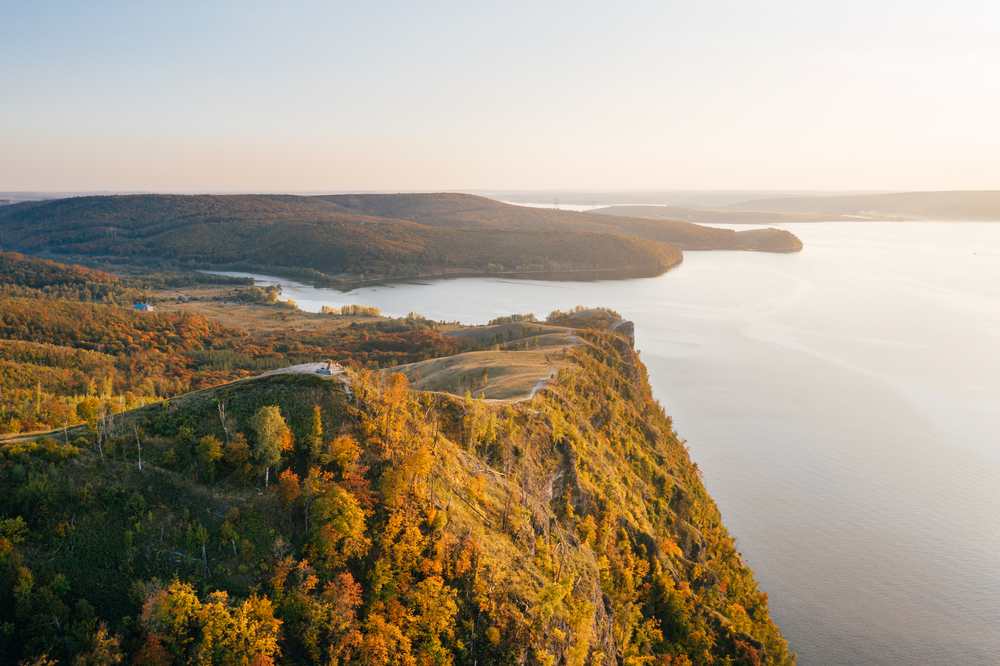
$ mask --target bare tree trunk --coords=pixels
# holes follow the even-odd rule
[[[138,468],[141,472],[142,469],[141,454],[141,443],[139,435],[139,429],[137,424],[134,424],[134,430],[136,439],[138,454]]]
[[[221,423],[226,439],[227,444],[231,443],[230,442],[230,437],[229,426],[227,425],[226,408],[225,403],[220,401],[218,405],[218,409]]]

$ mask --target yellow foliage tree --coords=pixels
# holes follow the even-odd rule
[[[175,580],[165,589],[156,589],[146,598],[140,622],[150,637],[146,652],[156,654],[160,652],[154,645],[159,643],[176,664],[204,666],[244,666],[270,662],[279,652],[278,644],[281,621],[275,618],[271,602],[265,597],[252,596],[235,605],[224,591],[211,593],[204,602],[200,601],[190,585]]]
[[[265,486],[269,488],[269,476],[270,468],[281,462],[283,452],[291,450],[292,446],[292,434],[281,413],[279,407],[273,405],[261,407],[250,422],[257,435],[253,451],[254,456],[257,460],[259,465],[265,469]]]

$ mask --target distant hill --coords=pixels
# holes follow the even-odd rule
[[[218,196],[132,195],[70,198],[48,202],[18,204],[0,208],[0,244],[24,251],[156,259],[163,258],[200,265],[251,265],[315,270],[326,274],[413,275],[433,268],[481,270],[664,270],[682,260],[679,251],[664,244],[622,236],[563,228],[533,229],[508,229],[493,227],[445,228],[360,213],[322,198],[274,195]]]
[[[1000,221],[1000,191],[942,191],[938,192],[912,192],[866,195],[816,197],[788,197],[751,200],[733,204],[727,207],[734,210],[785,213],[800,213],[857,217],[890,218],[916,220]]]
[[[678,220],[698,224],[781,224],[785,223],[829,221],[832,216],[815,213],[776,212],[718,209],[701,209],[662,205],[621,205],[594,209],[591,214],[672,220]],[[743,239],[747,232],[736,232]]]
[[[777,231],[764,237],[749,238],[731,230],[717,229],[669,219],[652,220],[621,216],[599,216],[589,213],[509,205],[483,197],[461,194],[370,194],[366,195],[336,195],[315,197],[359,214],[408,220],[427,226],[460,228],[465,227],[570,229],[619,234],[664,242],[683,250],[749,250],[783,252],[800,250],[802,246],[798,238],[786,231]]]
[[[0,252],[0,284],[15,284],[35,288],[70,285],[86,285],[87,283],[118,282],[118,278],[107,273],[81,266],[58,263],[53,261],[28,257],[15,252]]]

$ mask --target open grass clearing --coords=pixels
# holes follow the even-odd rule
[[[395,367],[386,371],[403,373],[409,378],[412,390],[435,391],[463,395],[467,389],[475,397],[483,396],[487,400],[517,400],[529,398],[537,388],[545,385],[563,367],[568,365],[562,349],[574,344],[563,334],[561,346],[546,346],[538,349],[514,351],[506,349],[472,352]]]

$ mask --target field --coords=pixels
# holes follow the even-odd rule
[[[200,315],[225,326],[245,330],[255,337],[267,336],[282,331],[317,333],[331,332],[348,327],[353,323],[368,323],[379,321],[376,317],[358,316],[331,316],[250,303],[235,303],[232,299],[232,288],[201,287],[177,292],[154,292],[155,297],[166,300],[157,306],[158,311],[170,313]],[[176,298],[176,293],[183,293],[189,300]]]
[[[576,343],[572,335],[565,332],[544,334],[532,339],[538,346],[530,350],[514,350],[515,344],[508,343],[497,350],[472,352],[400,366],[392,370],[406,375],[413,389],[421,391],[446,392],[461,395],[468,389],[471,397],[482,397],[488,400],[516,401],[531,398],[536,390],[548,384],[567,363],[565,351]]]

